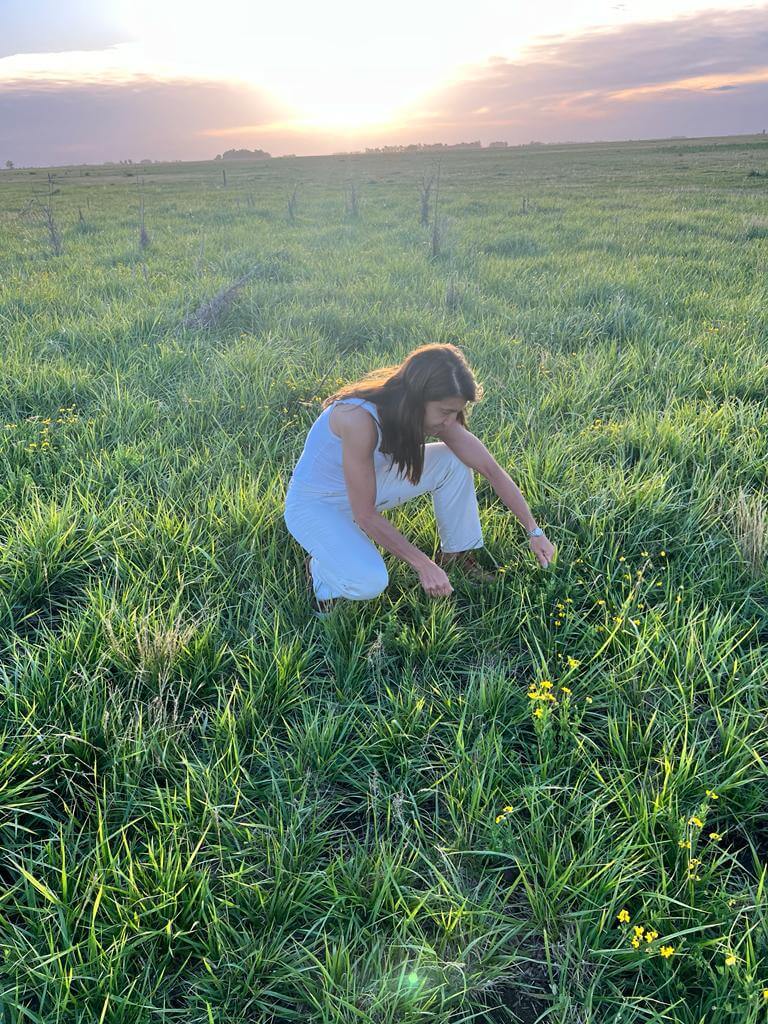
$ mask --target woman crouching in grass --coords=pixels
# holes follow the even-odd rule
[[[306,565],[314,614],[326,615],[338,599],[367,600],[378,596],[388,585],[388,571],[376,543],[414,568],[426,593],[432,597],[451,595],[453,589],[443,566],[459,565],[475,580],[491,579],[470,552],[484,546],[472,471],[482,474],[526,529],[531,549],[542,566],[549,566],[555,549],[537,525],[519,489],[478,438],[465,428],[466,404],[482,397],[482,385],[478,385],[460,349],[450,344],[427,344],[412,351],[400,365],[381,368],[323,400],[323,410],[310,429],[287,489],[284,519],[290,533],[308,553]],[[435,561],[409,542],[381,513],[428,492],[432,497],[441,548]],[[438,440],[425,444],[427,436]]]

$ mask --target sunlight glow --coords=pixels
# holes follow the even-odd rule
[[[553,0],[547,5],[526,5],[517,0],[479,0],[455,12],[437,0],[390,0],[386,8],[344,0],[330,0],[324,5],[301,0],[285,5],[254,5],[251,0],[219,0],[215,7],[191,5],[184,0],[113,0],[121,28],[138,42],[144,68],[174,68],[182,77],[237,80],[267,91],[285,108],[296,112],[297,122],[317,128],[354,129],[396,121],[400,110],[430,91],[460,80],[469,68],[497,55],[513,60],[534,42],[585,30],[590,27],[669,19],[707,8],[721,10],[749,7],[743,0],[725,0],[709,4],[696,0],[597,0],[576,6],[567,0]]]
[[[439,0],[390,0],[385,8],[360,4],[355,0],[329,0],[323,5],[303,0],[281,5],[254,4],[252,0],[220,0],[214,5],[191,5],[184,0],[103,0],[117,39],[128,40],[104,49],[15,55],[0,59],[0,82],[19,84],[118,84],[157,80],[218,81],[245,85],[269,100],[272,117],[279,111],[280,119],[267,126],[290,134],[332,132],[337,138],[377,128],[380,136],[420,117],[417,123],[438,129],[446,112],[430,111],[436,91],[467,80],[494,61],[537,60],[536,46],[553,44],[567,36],[599,28],[668,20],[695,13],[764,7],[764,0],[723,0],[707,3],[700,0],[593,0],[588,4],[573,4],[568,0],[553,0],[547,5],[522,4],[521,0],[477,0],[465,8],[453,10]],[[200,134],[236,138],[244,131],[265,129],[264,124],[208,127]],[[495,124],[494,111],[481,105],[470,113],[485,125]],[[663,90],[666,85],[648,85],[645,90]]]

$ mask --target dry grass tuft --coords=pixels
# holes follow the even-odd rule
[[[212,327],[226,314],[242,287],[253,279],[262,277],[268,278],[277,276],[280,267],[287,257],[286,253],[278,252],[250,269],[231,285],[221,290],[208,301],[204,303],[182,321],[183,329],[204,329]]]
[[[756,577],[762,572],[768,551],[768,511],[764,494],[759,493],[748,495],[740,488],[735,502],[731,509],[734,539],[744,559]]]

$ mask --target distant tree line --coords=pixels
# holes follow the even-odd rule
[[[365,147],[365,153],[389,153],[410,152],[439,151],[461,149],[479,149],[483,148],[481,142],[478,140],[471,142],[464,142],[452,144],[438,143],[423,143],[403,145],[388,145],[380,147]]]
[[[214,160],[243,160],[271,158],[271,154],[260,149],[249,150],[246,148],[241,149],[231,149],[226,151],[222,154],[216,156]]]
[[[411,152],[440,151],[470,149],[480,149],[484,148],[479,139],[471,142],[462,142],[453,144],[439,143],[416,143],[405,145],[390,145],[379,147],[369,147],[365,148],[365,153],[388,153]],[[508,141],[495,141],[488,144],[487,148],[492,149],[508,148]]]

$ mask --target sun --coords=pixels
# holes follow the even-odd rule
[[[391,122],[399,109],[451,77],[470,55],[465,38],[444,33],[436,46],[434,13],[404,0],[391,0],[383,18],[381,8],[339,0],[331,6],[314,4],[254,5],[248,0],[219,0],[215,7],[191,5],[181,0],[114,0],[119,4],[123,30],[132,38],[144,65],[168,74],[239,81],[265,91],[299,123],[319,128],[352,129]]]

